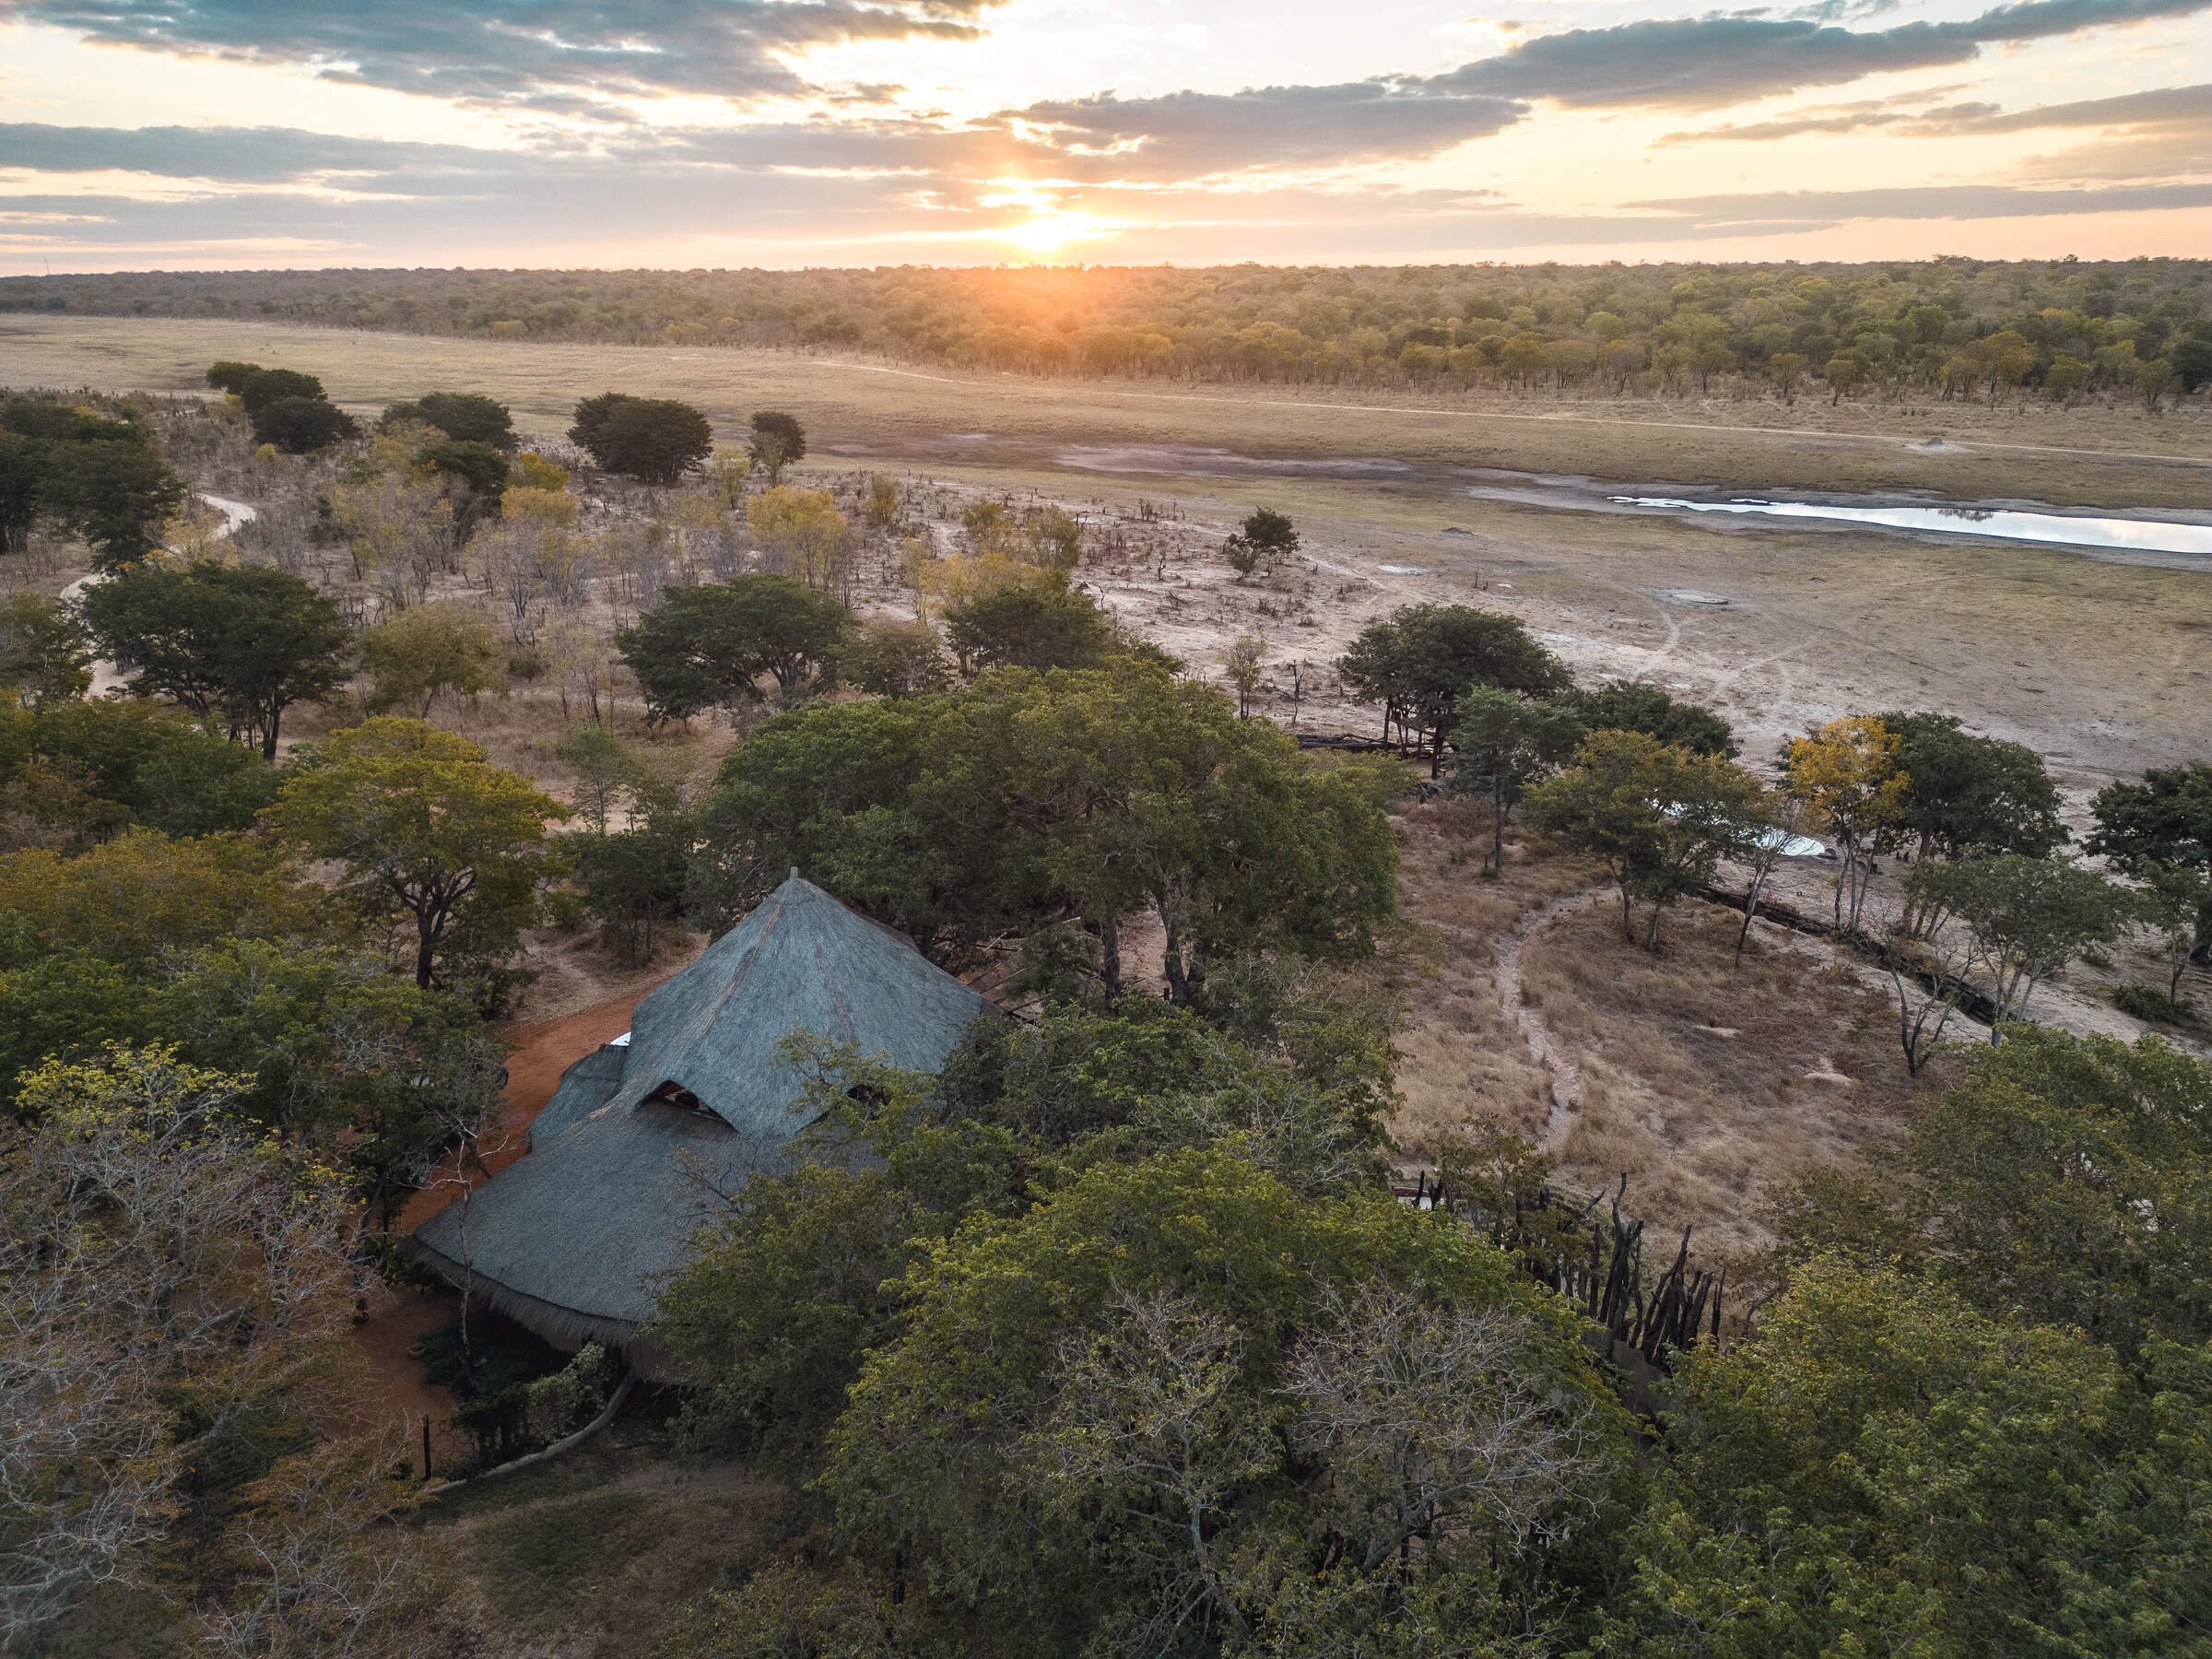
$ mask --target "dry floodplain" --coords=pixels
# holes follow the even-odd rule
[[[1097,527],[1142,523],[1141,549],[1093,553],[1080,576],[1113,610],[1207,674],[1231,639],[1258,632],[1268,641],[1265,713],[1315,728],[1371,730],[1378,714],[1343,700],[1329,665],[1360,627],[1410,602],[1468,602],[1518,615],[1589,683],[1629,676],[1717,708],[1735,725],[1748,765],[1770,763],[1784,737],[1844,712],[1940,710],[2045,755],[2077,827],[2105,782],[2212,752],[2212,558],[2127,559],[2044,547],[1815,524],[1626,514],[1565,505],[1655,486],[2034,503],[2212,523],[2212,422],[2201,412],[1733,401],[1335,396],[1325,391],[1034,380],[751,351],[531,346],[212,322],[0,319],[0,383],[194,392],[208,361],[233,357],[318,373],[337,400],[363,413],[433,388],[482,392],[512,404],[525,432],[557,437],[577,398],[608,388],[696,401],[729,438],[757,407],[788,408],[806,423],[814,451],[800,481],[830,483],[863,469],[933,482],[940,535],[976,493],[1034,495],[1082,511]],[[1792,936],[1761,926],[1739,968],[1723,913],[1691,906],[1656,962],[1623,947],[1598,876],[1515,829],[1502,880],[1476,879],[1484,809],[1446,801],[1403,814],[1405,918],[1378,971],[1397,994],[1404,1110],[1395,1128],[1412,1163],[1484,1124],[1514,1128],[1553,1153],[1570,1183],[1591,1188],[1630,1175],[1634,1206],[1661,1223],[1698,1223],[1712,1248],[1755,1247],[1759,1195],[1774,1182],[1818,1164],[1850,1160],[1902,1132],[1915,1084],[1902,1074],[1883,986]],[[1305,536],[1301,559],[1264,580],[1239,582],[1218,556],[1219,537],[1260,503],[1291,512]],[[2078,1030],[2139,1030],[2095,994],[2125,960],[2039,992],[2041,1014]],[[547,1018],[588,1002],[595,971],[568,944],[549,961]],[[1794,902],[1821,903],[1818,868],[1792,877]]]

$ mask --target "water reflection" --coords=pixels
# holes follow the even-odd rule
[[[2103,548],[2212,556],[2212,526],[2173,524],[2150,520],[1955,507],[1850,506],[1746,498],[1729,501],[1698,501],[1665,497],[1611,496],[1606,499],[1619,505],[1703,513],[1771,516],[1857,523],[1896,528]]]

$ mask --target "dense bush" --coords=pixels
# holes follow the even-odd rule
[[[1786,394],[1807,374],[1824,380],[1830,396],[2136,396],[2138,370],[2155,361],[2193,391],[2212,376],[2212,313],[2201,260],[1987,262],[1945,258],[1913,263],[1368,267],[1136,267],[666,272],[403,270],[130,274],[0,279],[0,309],[262,318],[427,334],[647,344],[724,344],[875,351],[903,359],[1045,375],[1136,375],[1206,381],[1617,393],[1634,387],[1689,396],[1747,382]]]

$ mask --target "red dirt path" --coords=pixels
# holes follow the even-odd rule
[[[353,1345],[363,1364],[358,1382],[366,1406],[380,1418],[404,1418],[410,1429],[414,1455],[419,1456],[419,1424],[426,1416],[441,1424],[460,1405],[447,1391],[426,1383],[409,1350],[422,1336],[458,1317],[458,1296],[445,1287],[405,1290],[381,1286],[370,1294],[368,1313],[351,1331]],[[509,1058],[504,1113],[499,1134],[481,1154],[488,1176],[507,1167],[523,1155],[529,1125],[555,1091],[563,1073],[575,1060],[629,1029],[635,1006],[653,986],[646,986],[579,1013],[509,1031],[508,1038],[518,1045]],[[410,1232],[458,1195],[449,1174],[416,1194],[395,1220],[395,1231]]]

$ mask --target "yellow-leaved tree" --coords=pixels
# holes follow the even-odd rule
[[[761,554],[764,570],[797,578],[810,587],[827,589],[838,586],[846,574],[850,529],[831,493],[778,485],[752,499],[747,505],[747,525]]]
[[[1837,877],[1834,918],[1838,927],[1857,931],[1875,855],[1891,842],[1904,820],[1910,780],[1897,759],[1901,738],[1876,716],[1851,716],[1828,723],[1807,736],[1790,740],[1784,758],[1785,787],[1811,808],[1818,829],[1831,836],[1841,865]]]

